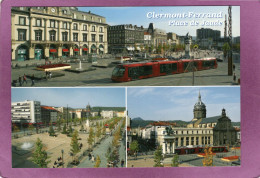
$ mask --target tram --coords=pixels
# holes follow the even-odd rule
[[[159,60],[155,60],[147,62],[133,63],[120,64],[115,67],[112,73],[112,75],[111,80],[115,82],[125,82],[153,77],[157,77],[171,74],[175,74],[193,71],[192,66],[192,62],[195,67],[197,71],[204,70],[212,69],[216,69],[218,65],[217,66],[217,62],[216,58],[205,58],[201,59],[193,59],[195,60],[186,59],[175,61]]]

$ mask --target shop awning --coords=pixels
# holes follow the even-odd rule
[[[99,51],[104,51],[104,49],[102,48],[98,48],[101,50]]]
[[[83,51],[88,51],[88,48],[83,48]]]
[[[62,49],[63,52],[69,52],[69,49]]]
[[[51,54],[52,53],[56,53],[58,51],[55,49],[50,49]]]
[[[80,50],[77,48],[75,49],[73,50],[77,52]]]

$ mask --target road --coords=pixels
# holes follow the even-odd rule
[[[109,66],[106,68],[96,68],[96,70],[80,73],[73,73],[66,71],[58,71],[58,73],[65,75],[63,76],[54,78],[46,80],[35,81],[34,87],[59,87],[82,86],[192,86],[192,72],[172,75],[170,75],[139,80],[129,82],[117,83],[111,81],[111,76],[114,66]],[[218,62],[218,68],[216,69],[207,70],[195,72],[195,85],[231,85],[235,84],[233,81],[233,77],[227,75],[227,62]],[[12,69],[12,80],[18,79],[19,75],[28,74],[40,74],[44,75],[44,72],[35,70],[35,67],[26,67],[28,68]],[[209,57],[220,57],[222,53],[208,53],[204,51],[198,56]],[[100,59],[99,63],[104,65],[108,65],[112,62],[119,61],[111,58],[112,59]],[[240,65],[239,61],[235,61],[236,68],[235,72],[238,80],[240,77]],[[91,63],[82,63],[82,68],[86,69],[91,67]],[[28,79],[28,83],[23,85],[23,87],[30,87],[31,85],[30,79]],[[72,68],[77,68],[79,64],[71,64]],[[176,54],[172,56],[177,56]]]

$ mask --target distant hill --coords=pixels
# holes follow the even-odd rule
[[[135,117],[137,118],[133,118],[132,121],[134,120],[135,121],[143,121],[143,119],[139,117]]]
[[[121,111],[125,111],[125,107],[92,107],[91,110],[92,112],[96,112],[104,110],[105,111],[116,111],[120,112]]]
[[[143,120],[142,118],[138,117],[131,120],[131,128],[144,127],[150,124],[151,123],[155,122],[157,121],[151,120]],[[176,123],[177,125],[177,127],[186,127],[189,122],[187,122],[179,120],[169,120],[171,121],[167,121],[165,122]]]

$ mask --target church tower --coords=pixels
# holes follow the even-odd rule
[[[199,102],[195,103],[193,111],[194,115],[194,116],[193,120],[197,120],[199,119],[206,118],[206,108],[205,104],[201,101],[201,96],[199,91],[198,101]]]

